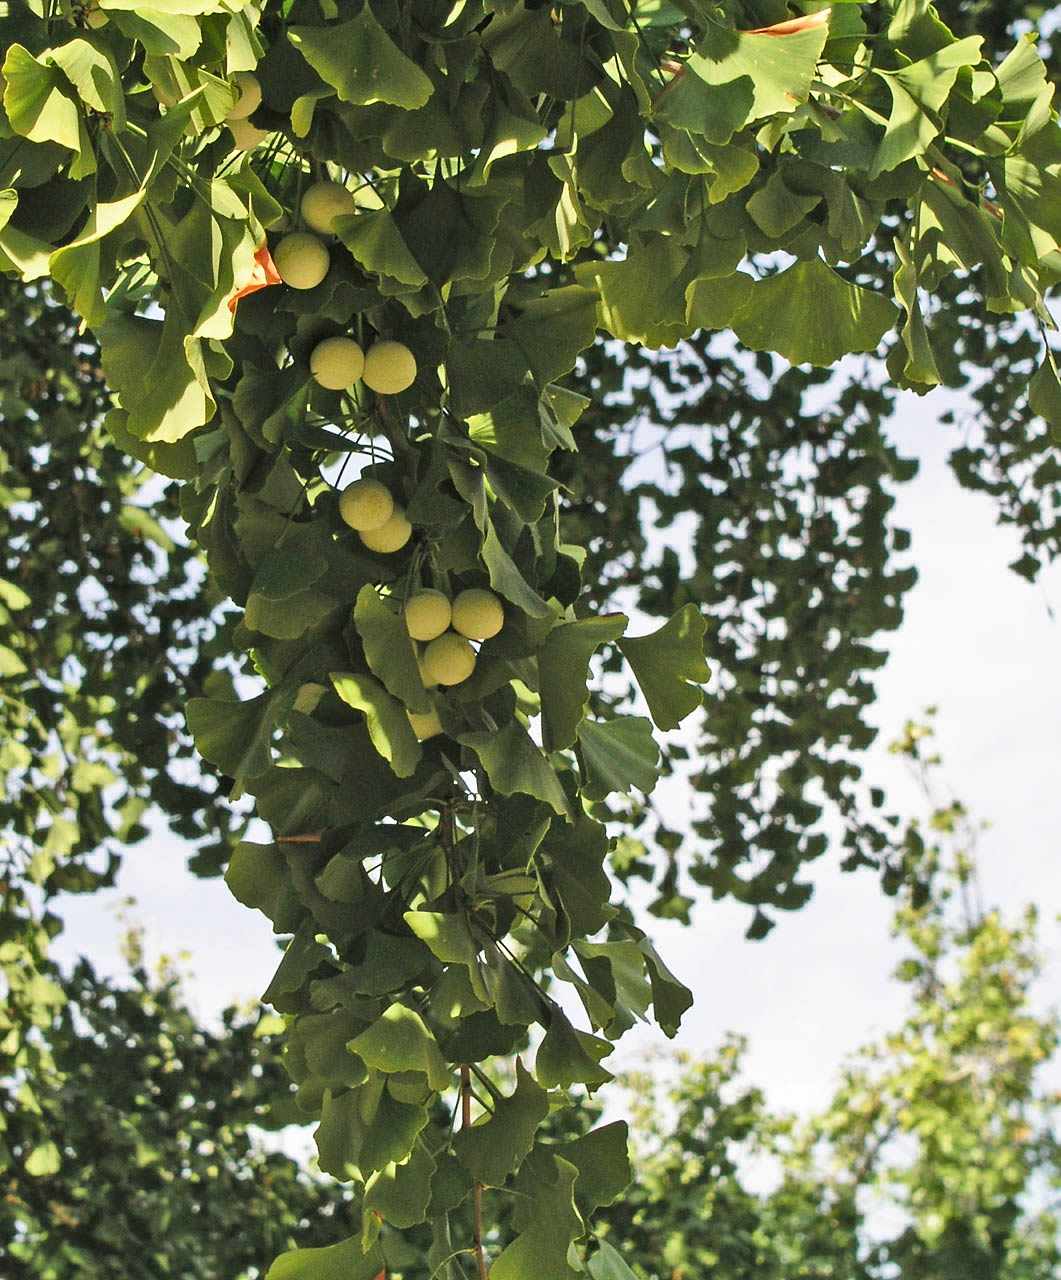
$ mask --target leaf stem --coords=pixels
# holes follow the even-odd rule
[[[476,1263],[479,1280],[488,1280],[486,1265],[482,1242],[482,1201],[483,1183],[476,1179],[473,1189],[473,1240]],[[460,1074],[462,1129],[466,1130],[471,1127],[471,1104],[472,1092],[469,1065],[461,1065]]]

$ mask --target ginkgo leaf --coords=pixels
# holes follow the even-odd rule
[[[628,637],[618,642],[620,650],[630,664],[647,703],[654,723],[662,730],[673,729],[702,702],[702,687],[711,677],[703,652],[703,639],[707,624],[695,605],[687,604],[655,632],[639,637]]]
[[[343,101],[362,106],[378,103],[388,103],[408,110],[423,106],[429,99],[433,86],[427,75],[401,51],[376,18],[370,5],[365,4],[358,15],[348,21],[323,27],[289,27],[287,36],[308,62],[328,84],[332,85]]]
[[[733,329],[742,342],[753,349],[777,352],[794,364],[830,365],[848,353],[874,350],[898,318],[898,310],[890,300],[845,280],[817,257],[808,261],[798,261],[787,268],[756,283],[745,306],[733,320]]]

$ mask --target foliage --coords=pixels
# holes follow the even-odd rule
[[[1031,989],[1042,968],[1034,908],[1012,923],[978,904],[972,842],[976,835],[961,804],[936,799],[926,831],[915,821],[904,832],[905,855],[917,863],[922,888],[902,893],[893,928],[908,950],[894,976],[910,988],[910,1010],[902,1027],[861,1050],[848,1064],[827,1110],[804,1121],[769,1113],[762,1092],[741,1080],[742,1041],[733,1038],[709,1061],[681,1060],[678,1081],[668,1092],[648,1074],[626,1079],[635,1145],[635,1180],[628,1194],[598,1216],[605,1236],[638,1276],[776,1277],[807,1276],[873,1280],[896,1274],[928,1280],[974,1276],[989,1280],[1046,1280],[1061,1265],[1061,1234],[1056,1195],[1061,1186],[1061,1152],[1057,1132],[1059,1098],[1037,1078],[1057,1047],[1061,1023],[1057,1011],[1039,1015],[1030,1006]],[[929,766],[924,726],[910,726],[905,748],[920,766]],[[774,1169],[772,1191],[752,1190],[748,1169]]]
[[[240,842],[226,871],[232,891],[291,940],[265,997],[287,1018],[287,1058],[304,1111],[317,1114],[321,1168],[365,1188],[362,1231],[341,1245],[280,1257],[273,1277],[415,1269],[397,1234],[432,1222],[431,1272],[448,1277],[467,1254],[484,1276],[482,1191],[496,1181],[519,1193],[516,1233],[493,1263],[496,1278],[580,1274],[593,1209],[615,1198],[622,1179],[596,1176],[623,1136],[610,1126],[556,1148],[534,1134],[574,1087],[604,1084],[612,1043],[647,1011],[671,1035],[690,999],[625,908],[609,901],[610,819],[639,820],[626,797],[652,791],[665,734],[699,710],[713,652],[726,667],[715,752],[700,781],[711,797],[698,876],[715,891],[788,908],[806,899],[799,865],[823,851],[814,784],[852,816],[850,751],[863,745],[871,635],[896,621],[904,578],[887,567],[885,475],[904,468],[879,442],[880,406],[843,398],[826,432],[815,427],[801,375],[738,425],[724,413],[707,486],[698,450],[675,459],[700,490],[691,506],[707,528],[702,577],[666,557],[641,594],[669,620],[644,637],[582,586],[598,567],[561,524],[563,474],[581,441],[606,441],[568,375],[594,369],[598,332],[634,346],[671,346],[698,331],[731,331],[770,374],[777,360],[823,367],[884,345],[893,382],[923,389],[958,376],[932,312],[958,287],[993,315],[1026,312],[1043,328],[1059,257],[1055,168],[1061,151],[1050,86],[1030,37],[996,66],[976,36],[957,38],[921,0],[791,11],[772,0],[720,9],[589,0],[552,9],[515,4],[171,2],[164,7],[5,5],[0,263],[28,284],[50,275],[99,339],[101,368],[116,397],[105,426],[122,450],[181,485],[180,511],[207,560],[212,589],[237,610],[216,634],[180,611],[147,652],[197,646],[146,705],[153,745],[192,676],[187,721],[201,756],[272,831],[271,843]],[[424,685],[401,606],[419,588],[491,588],[504,603],[505,627],[478,650],[474,674],[439,693]],[[309,373],[317,343],[338,334],[408,344],[420,373],[396,395],[324,389]],[[339,178],[358,205],[317,248],[328,273],[308,289],[281,284],[272,254],[310,182]],[[384,482],[416,531],[404,548],[378,552],[344,526],[336,491],[357,472]],[[174,792],[166,755],[134,766],[123,730],[107,731],[130,791],[94,829],[122,828],[148,786],[191,827],[214,805],[208,785]],[[761,547],[786,558],[804,536],[824,568],[811,584],[785,572],[769,583],[726,557]],[[1061,387],[1049,352],[1030,381],[1030,407],[1057,424]],[[119,692],[91,634],[70,678],[88,673],[91,700]],[[755,434],[768,442],[748,492],[727,493]],[[884,837],[851,818],[851,861],[883,855]],[[81,740],[86,712],[68,729],[43,721],[41,751]],[[499,1089],[488,1064],[519,1049],[530,1064]],[[246,126],[231,116],[250,72],[263,90]],[[164,600],[191,563],[155,536],[170,557]],[[150,635],[148,584],[133,603],[134,630]],[[109,774],[95,771],[90,804],[107,811]],[[807,439],[794,454],[777,443],[794,418]],[[556,981],[574,989],[582,1025],[553,994]],[[786,477],[794,457],[813,474],[806,490]],[[410,718],[434,714],[440,731],[419,737]],[[625,672],[618,693],[597,676],[616,664]],[[710,639],[701,606],[727,616]],[[666,880],[658,910],[682,911]],[[602,392],[625,390],[613,373],[598,373]]]
[[[1047,1280],[1061,1263],[1055,1192],[1061,1189],[1061,1157],[1056,1132],[1058,1096],[1045,1090],[1041,1070],[1057,1046],[1058,1015],[1034,1013],[1029,1003],[1041,971],[1034,911],[1013,923],[978,905],[971,849],[975,833],[961,805],[936,798],[927,824],[909,823],[900,841],[921,866],[926,893],[903,892],[894,926],[907,951],[894,974],[912,997],[904,1024],[853,1056],[825,1110],[802,1121],[773,1110],[742,1070],[743,1041],[733,1036],[707,1058],[658,1058],[654,1072],[621,1077],[616,1098],[631,1123],[631,1186],[596,1212],[597,1249],[589,1264],[594,1276],[618,1276],[782,1280],[798,1275],[843,1280],[881,1280],[897,1267],[902,1277]],[[0,1103],[14,1160],[7,1171],[3,1211],[11,1279],[122,1274],[248,1278],[261,1274],[273,1251],[305,1241],[327,1250],[341,1245],[360,1209],[351,1192],[305,1175],[291,1156],[264,1152],[255,1126],[275,1126],[296,1115],[273,1015],[226,1013],[217,1031],[196,1023],[172,966],[147,974],[136,932],[130,935],[131,982],[103,981],[82,961],[67,975],[48,965],[37,981],[38,997],[55,984],[47,1016],[22,1022],[47,1044],[46,1063],[20,1093]],[[552,1152],[572,1156],[602,1198],[627,1176],[620,1125],[598,1126],[600,1105],[547,1116],[542,1137]],[[399,1239],[384,1226],[384,1250],[405,1275],[428,1275],[432,1232],[425,1223]],[[520,1082],[497,1116],[527,1137],[539,1114],[529,1074],[510,1065],[492,1077]],[[488,1243],[499,1250],[517,1235],[519,1197],[487,1191]],[[454,1140],[459,1158],[477,1160],[488,1184],[499,1185],[508,1169],[475,1128]],[[923,726],[910,726],[905,747],[932,778]],[[475,1230],[472,1219],[457,1213],[458,1232]]]
[[[187,1006],[178,976],[171,968],[156,977],[145,971],[136,934],[132,936],[130,980],[122,984],[100,978],[84,960],[67,975],[48,965],[34,975],[33,984],[9,994],[4,1018],[3,1073],[22,1086],[0,1096],[0,1112],[9,1158],[0,1205],[7,1280],[121,1276],[242,1279],[261,1275],[275,1253],[301,1241],[339,1240],[348,1229],[341,1195],[306,1176],[290,1157],[264,1148],[250,1127],[280,1116],[290,1087],[268,1027],[276,1016],[252,1017],[228,1010],[216,1031],[201,1027]],[[47,1005],[44,1019],[29,1001]]]
[[[194,755],[181,714],[189,692],[200,687],[221,647],[197,557],[176,532],[176,492],[116,449],[100,426],[110,402],[93,342],[77,335],[76,320],[41,289],[0,277],[0,408],[5,424],[0,514],[3,693],[0,703],[5,874],[9,885],[26,879],[46,893],[85,892],[111,880],[122,848],[143,837],[148,806],[161,810],[173,831],[192,841],[210,841],[199,857],[216,866],[228,854],[229,809],[217,803],[217,788],[189,768]]]

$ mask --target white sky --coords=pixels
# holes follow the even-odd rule
[[[918,795],[884,745],[929,704],[938,705],[937,737],[946,783],[978,819],[993,821],[978,850],[985,900],[1015,914],[1030,900],[1041,907],[1043,940],[1053,957],[1040,1001],[1056,1000],[1061,961],[1057,919],[1061,906],[1058,842],[1061,684],[1057,677],[1058,629],[1048,609],[1061,606],[1061,570],[1050,571],[1043,585],[1030,586],[1005,567],[1019,554],[1015,534],[995,527],[993,501],[961,490],[944,462],[955,433],[931,420],[942,404],[909,396],[891,433],[902,451],[922,458],[921,475],[900,490],[895,522],[913,531],[912,557],[921,579],[907,597],[904,628],[889,640],[892,657],[878,679],[881,746],[872,753],[876,776],[888,783],[893,811],[923,812]],[[827,1104],[842,1057],[903,1019],[905,991],[888,979],[900,953],[888,935],[892,908],[870,870],[842,876],[827,854],[813,870],[817,892],[805,909],[782,917],[766,941],[746,943],[747,907],[704,901],[691,929],[645,918],[667,963],[694,989],[697,1001],[675,1043],[690,1052],[710,1052],[728,1030],[748,1036],[747,1078],[766,1088],[771,1106],[805,1112]],[[163,835],[128,851],[118,889],[61,903],[68,927],[55,946],[60,958],[86,953],[100,969],[119,973],[115,904],[126,895],[137,900],[131,916],[145,927],[148,956],[190,954],[192,1004],[203,1017],[212,1017],[229,1002],[252,1000],[265,988],[279,959],[269,922],[233,901],[222,881],[199,881],[186,872],[180,844]],[[666,1039],[657,1031],[641,1030],[628,1035],[608,1065],[630,1067]]]

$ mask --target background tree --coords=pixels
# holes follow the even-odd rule
[[[910,988],[910,1009],[903,1025],[853,1056],[826,1111],[803,1120],[770,1114],[761,1091],[740,1078],[741,1040],[733,1039],[708,1061],[680,1060],[677,1083],[668,1089],[651,1073],[629,1078],[635,1176],[630,1192],[600,1212],[610,1242],[639,1276],[761,1280],[808,1276],[846,1280],[981,1278],[985,1280],[1047,1280],[1061,1264],[1059,1097],[1041,1076],[1061,1032],[1058,1012],[1037,1013],[1032,989],[1042,969],[1035,908],[1011,923],[979,902],[974,855],[975,829],[961,803],[940,800],[926,726],[909,725],[900,747],[923,776],[933,808],[927,822],[908,823],[900,844],[919,871],[920,887],[900,893],[893,929],[908,949],[894,976]],[[752,1190],[749,1168],[762,1179],[764,1165],[776,1171],[774,1190]]]

